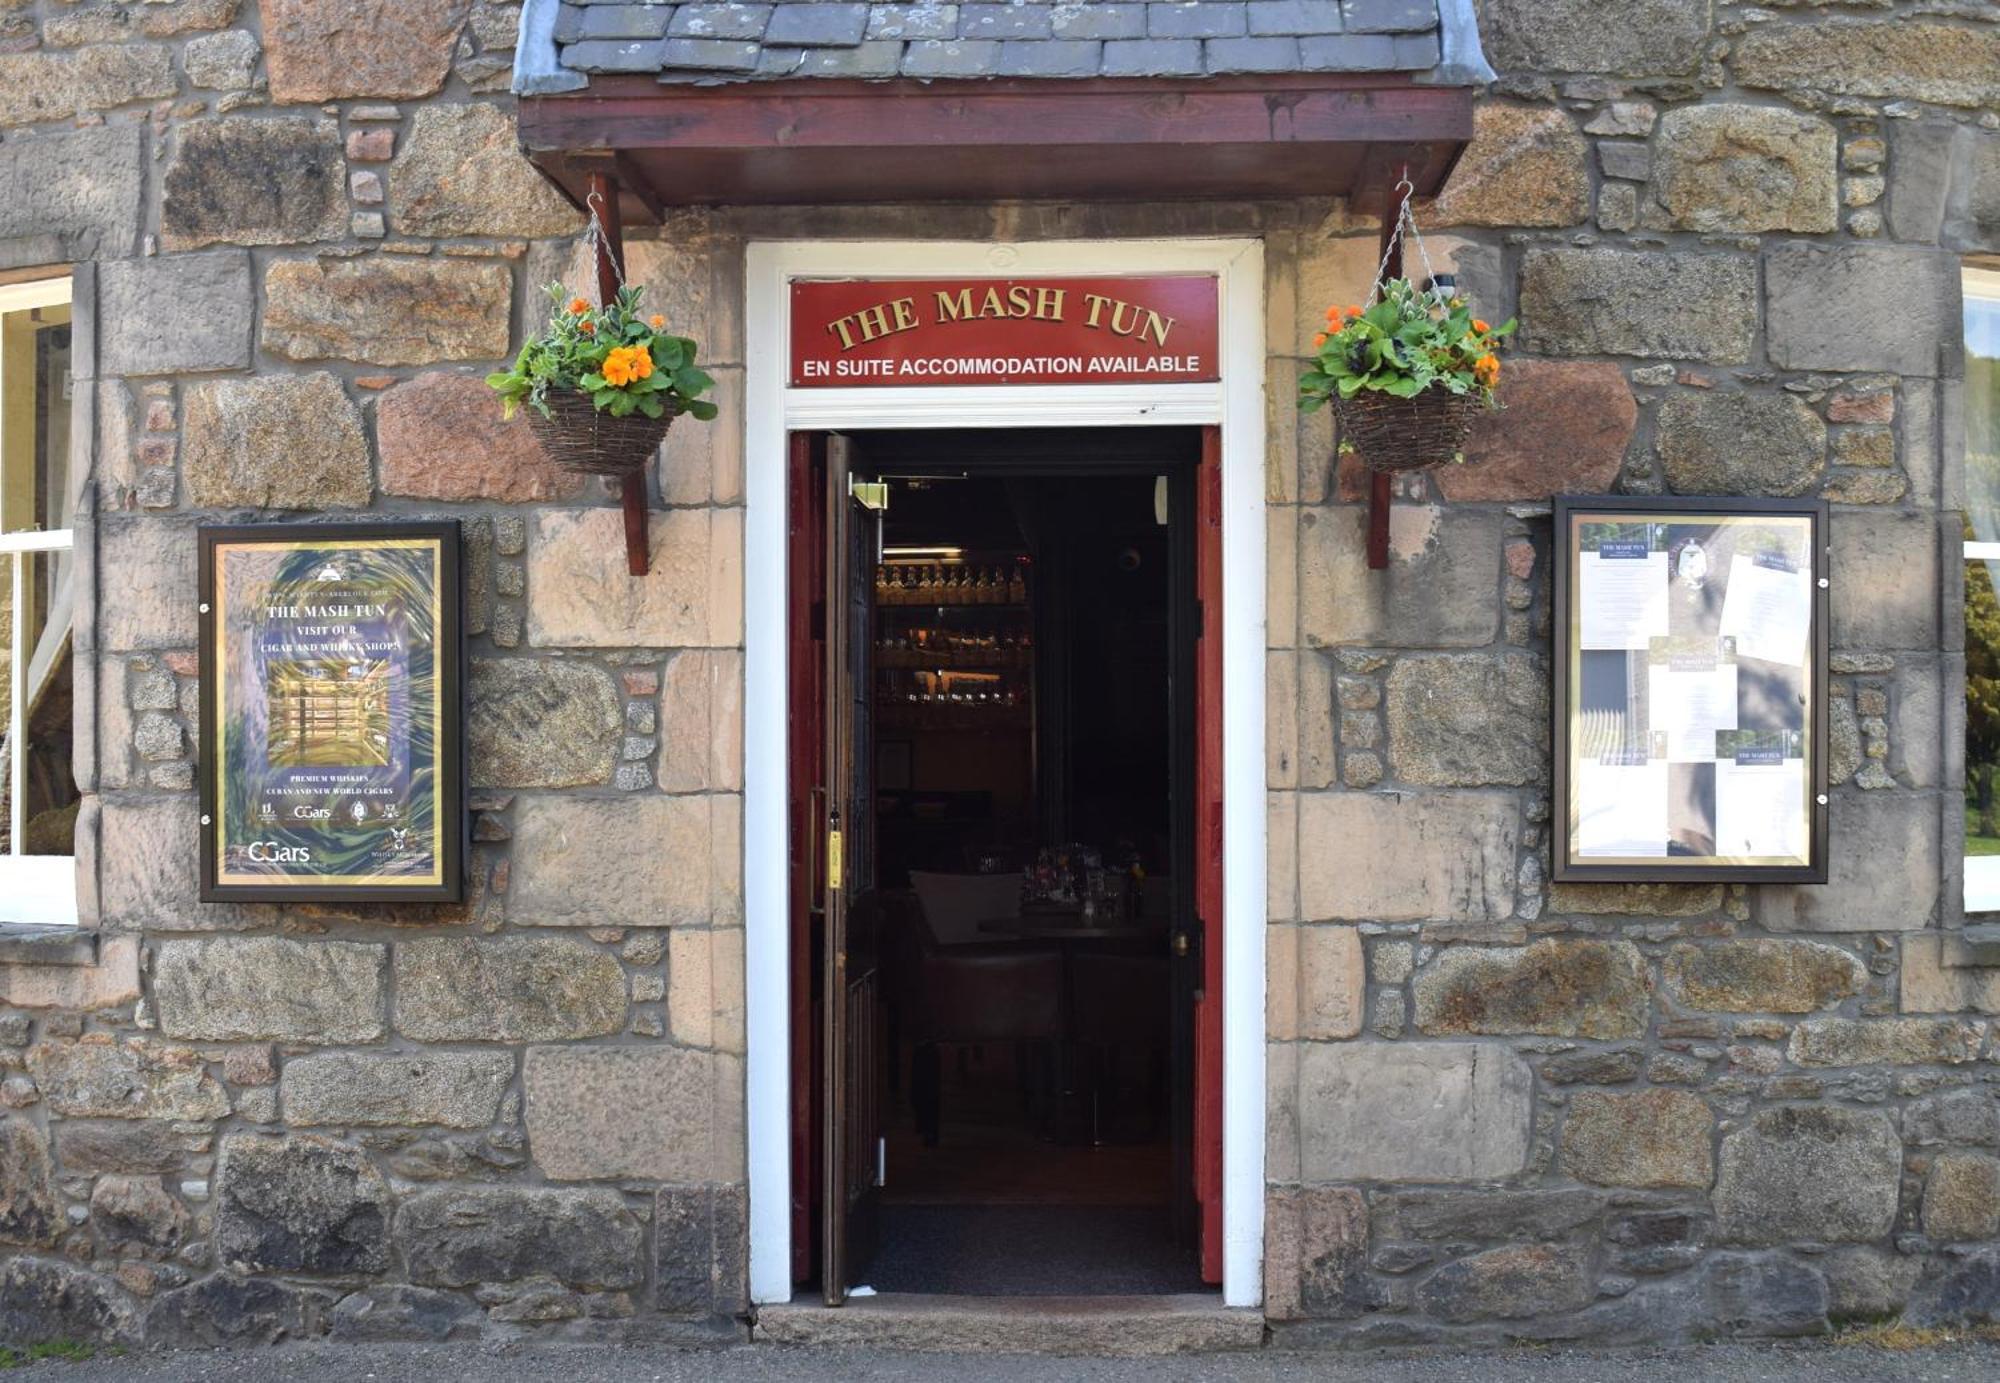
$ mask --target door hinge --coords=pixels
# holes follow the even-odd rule
[[[838,828],[829,830],[827,838],[827,888],[831,891],[840,891],[844,870],[843,832]]]
[[[874,512],[885,512],[889,506],[888,483],[881,481],[862,481],[850,477],[849,490],[851,497],[864,508]]]

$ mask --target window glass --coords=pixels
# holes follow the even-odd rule
[[[75,499],[70,463],[71,321],[69,281],[56,279],[0,286],[0,655],[5,665],[4,780],[0,780],[0,837],[6,858],[70,856],[79,801],[72,770],[71,608],[73,563],[69,535]],[[0,905],[0,920],[18,920],[20,909]]]
[[[2000,472],[2000,270],[1967,268],[1964,280],[1966,489],[1965,560],[1966,752],[1965,822],[1966,826],[1965,906],[1968,912],[2000,912],[2000,797],[2000,593]]]

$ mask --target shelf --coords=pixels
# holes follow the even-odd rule
[[[961,718],[920,719],[913,717],[907,719],[890,717],[878,714],[878,730],[903,732],[948,731],[957,734],[1027,734],[1031,728],[1031,721],[1024,715],[1017,714],[1007,718],[989,718],[983,715],[968,715]]]
[[[1027,602],[886,602],[877,598],[873,607],[879,613],[919,613],[928,614],[951,611],[969,610],[1025,613],[1031,608]]]
[[[957,653],[931,652],[919,649],[878,649],[873,657],[876,670],[1024,671],[1032,667],[1031,650],[1023,650],[1011,657],[1003,653],[984,653],[976,655]]]

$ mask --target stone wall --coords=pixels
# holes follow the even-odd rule
[[[85,922],[100,932],[96,965],[0,965],[0,1340],[93,1336],[174,1345],[305,1335],[426,1338],[511,1331],[712,1334],[746,1307],[740,831],[742,666],[739,255],[702,241],[634,244],[628,269],[657,307],[705,342],[731,423],[674,429],[652,520],[654,575],[629,579],[614,497],[546,465],[521,424],[504,426],[483,378],[542,319],[545,281],[591,282],[577,215],[519,156],[508,80],[518,9],[482,0],[163,0],[30,3],[0,8],[0,255],[7,266],[80,260],[79,311],[97,324],[77,371],[97,440],[91,524],[100,604],[78,624],[79,684],[95,690],[96,724],[79,727]],[[203,520],[359,513],[460,519],[467,547],[472,845],[468,902],[458,907],[202,906],[196,896],[194,524]]]
[[[1295,417],[1288,383],[1325,306],[1366,292],[1375,228],[1327,204],[786,209],[680,213],[631,247],[631,275],[715,360],[723,422],[674,429],[658,473],[651,577],[627,578],[612,497],[546,468],[477,380],[538,322],[542,281],[589,284],[575,217],[516,154],[505,77],[513,8],[464,0],[28,0],[0,11],[0,264],[81,261],[78,381],[96,438],[94,509],[79,533],[101,596],[81,625],[80,858],[96,965],[0,965],[0,1340],[94,1335],[129,1342],[705,1332],[745,1308],[741,863],[742,246],[754,237],[1022,239],[1258,235],[1269,263],[1269,1314],[1294,1332],[1368,1344],[1800,1332],[1905,1308],[1919,1321],[1992,1310],[2000,1277],[2000,1111],[1987,1075],[2000,985],[1958,941],[1957,252],[1999,246],[1998,27],[1971,12],[1711,9],[1706,0],[1643,0],[1615,25],[1584,0],[1489,0],[1485,29],[1503,80],[1480,114],[1478,140],[1425,225],[1487,317],[1522,316],[1502,414],[1482,425],[1475,467],[1403,483],[1389,571],[1365,569],[1360,477],[1332,470],[1326,416]],[[1548,885],[1548,495],[1559,490],[1826,495],[1835,502],[1835,883],[1823,889]],[[193,525],[205,516],[454,515],[467,525],[475,848],[463,907],[214,907],[195,903]]]
[[[1613,7],[1568,0],[1484,0],[1484,34],[1501,79],[1478,113],[1478,136],[1426,223],[1488,319],[1522,321],[1501,394],[1511,410],[1482,423],[1471,466],[1404,485],[1388,572],[1364,569],[1360,476],[1328,473],[1325,423],[1309,424],[1272,482],[1268,1313],[1302,1336],[1369,1345],[1807,1334],[1853,1318],[1951,1319],[2000,1307],[2000,1110],[1991,1073],[2000,989],[1958,941],[1963,663],[1959,604],[1959,252],[2000,249],[2000,28],[1990,10],[1921,4],[1753,9],[1676,0]],[[1821,495],[1832,502],[1832,882],[1824,887],[1550,885],[1548,497],[1558,493]],[[1298,335],[1366,272],[1373,245],[1335,239],[1298,245]]]

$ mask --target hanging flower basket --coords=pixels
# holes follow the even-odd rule
[[[1499,348],[1516,327],[1512,320],[1496,328],[1475,317],[1467,301],[1442,284],[1431,267],[1409,208],[1410,183],[1399,183],[1401,203],[1374,286],[1363,306],[1327,309],[1325,329],[1314,340],[1315,359],[1299,380],[1299,408],[1309,412],[1332,402],[1339,423],[1337,453],[1354,453],[1371,470],[1395,473],[1463,461],[1465,441],[1477,412],[1496,407],[1495,391],[1500,375]],[[1425,264],[1426,284],[1422,289],[1406,278],[1385,278],[1389,258],[1407,230]]]
[[[1431,388],[1405,399],[1378,391],[1364,391],[1334,402],[1339,432],[1337,451],[1352,452],[1371,470],[1392,473],[1426,469],[1446,461],[1462,461],[1465,442],[1475,417],[1489,406],[1477,396]]]
[[[642,470],[660,446],[676,414],[652,418],[638,412],[619,417],[597,408],[588,395],[577,392],[558,392],[546,397],[546,412],[531,407],[526,414],[527,424],[548,458],[563,469],[576,473],[624,476]]]
[[[502,396],[505,417],[526,406],[528,424],[547,456],[564,470],[623,477],[641,471],[659,447],[674,419],[684,414],[706,422],[717,416],[717,406],[701,397],[714,386],[711,377],[695,367],[696,342],[668,332],[663,316],[641,314],[639,287],[621,287],[612,302],[594,310],[582,297],[568,300],[560,284],[547,286],[556,308],[544,333],[524,345],[511,369],[490,374],[486,381]]]

